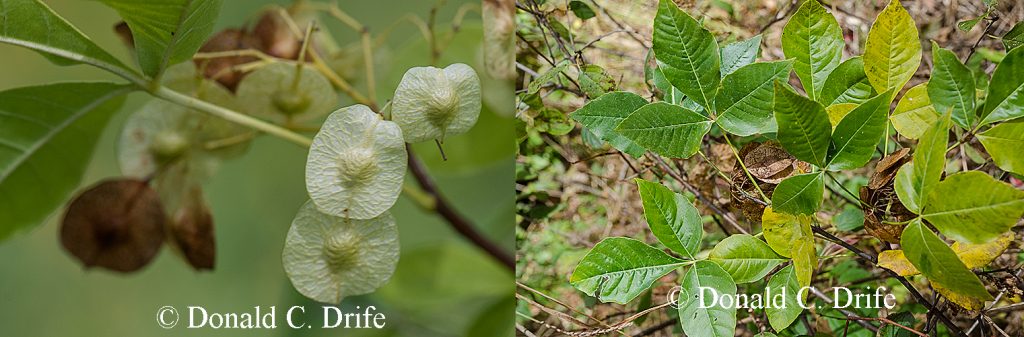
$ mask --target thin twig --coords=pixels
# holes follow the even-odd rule
[[[935,317],[939,320],[955,335],[961,337],[967,337],[967,335],[946,316],[944,312],[936,308],[934,304],[926,299],[905,277],[900,276],[894,272],[883,268],[883,270],[899,281],[915,298],[918,302],[928,308],[929,312],[935,314]],[[829,233],[819,226],[812,226],[812,231],[828,240],[841,246],[852,252],[859,257],[869,262],[874,266],[877,262],[877,258],[842,240]]]
[[[436,213],[446,220],[458,233],[486,252],[493,258],[501,263],[511,271],[515,271],[515,257],[479,232],[472,223],[454,209],[444,196],[440,192],[424,166],[414,154],[411,146],[407,145],[408,157],[408,166],[416,181],[423,190],[434,197],[436,201]]]
[[[737,221],[730,216],[716,205],[706,198],[695,188],[691,185],[681,176],[673,170],[671,168],[660,156],[655,155],[651,155],[654,159],[659,167],[677,181],[684,186],[687,190],[695,195],[697,199],[725,220],[729,224],[739,232],[745,234],[750,234],[747,230],[740,226]]]

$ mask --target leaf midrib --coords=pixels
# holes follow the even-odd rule
[[[13,161],[11,166],[0,175],[0,183],[4,182],[8,177],[38,151],[42,147],[47,144],[55,137],[66,129],[66,128],[97,107],[120,95],[124,94],[132,90],[130,87],[123,87],[98,98],[73,113],[71,117],[54,126],[42,137],[41,137],[20,156]]]

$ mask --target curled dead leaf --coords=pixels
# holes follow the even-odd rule
[[[216,249],[214,231],[214,224],[212,215],[203,198],[201,188],[197,185],[191,187],[185,196],[180,207],[173,215],[170,231],[175,245],[181,252],[188,263],[196,270],[212,270],[215,265]]]
[[[864,203],[865,213],[864,227],[869,234],[888,243],[899,244],[905,222],[917,216],[908,210],[899,199],[894,188],[894,180],[896,173],[902,166],[911,161],[910,150],[905,148],[888,155],[879,161],[866,186],[861,187],[859,194],[860,200]]]

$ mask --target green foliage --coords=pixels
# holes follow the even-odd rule
[[[1024,71],[1024,49],[1017,48],[1008,52],[994,71],[985,104],[981,124],[985,124],[1017,118],[1024,116],[1024,76],[1020,76]]]
[[[681,281],[681,292],[679,296],[679,316],[683,331],[689,336],[728,337],[733,336],[736,323],[736,307],[727,308],[720,305],[711,305],[712,296],[699,296],[700,287],[707,287],[715,290],[720,296],[727,295],[735,295],[737,291],[736,285],[728,273],[717,264],[706,261],[698,261],[686,272]],[[699,302],[703,297],[704,303]]]
[[[825,166],[831,138],[832,129],[827,115],[823,106],[819,103],[800,95],[781,82],[775,82],[774,91],[775,91],[774,110],[775,117],[778,124],[778,138],[784,148],[796,158],[821,167]]]
[[[970,129],[975,121],[975,81],[971,72],[966,66],[962,64],[954,53],[940,47],[933,40],[932,45],[933,64],[932,75],[927,85],[928,95],[935,110],[942,111],[952,110],[952,120],[962,128]]]
[[[824,187],[824,172],[796,175],[782,181],[776,188],[772,196],[772,204],[776,211],[791,214],[812,214],[820,207],[823,199]]]
[[[697,152],[704,136],[708,131],[713,122],[705,116],[680,106],[662,102],[657,102],[646,105],[635,111],[622,121],[617,127],[615,131],[636,143],[657,154],[672,158],[688,158]]]
[[[574,0],[569,3],[569,7],[573,12],[576,16],[582,20],[587,20],[596,16],[596,14],[591,7],[584,2],[578,0]]]
[[[1011,228],[1024,214],[1024,192],[979,171],[968,171],[951,175],[934,186],[933,190],[926,195],[924,206],[921,213],[922,217],[937,228],[940,232],[953,239],[973,243],[983,243],[994,239]]]
[[[883,92],[888,90],[899,91],[909,80],[920,66],[922,54],[917,28],[913,20],[899,0],[892,0],[878,16],[871,27],[865,47],[864,57],[865,73],[871,84],[877,92]]]
[[[862,103],[875,95],[875,91],[868,80],[864,72],[864,64],[862,56],[858,56],[845,60],[840,64],[830,73],[825,81],[817,101],[826,106],[845,103],[854,103],[858,104]]]
[[[570,117],[586,127],[595,135],[617,149],[638,158],[643,154],[644,149],[614,129],[628,116],[648,103],[643,97],[629,92],[611,92],[589,102],[583,107],[570,114]]]
[[[133,73],[128,67],[97,45],[86,36],[39,0],[13,0],[0,4],[0,10],[3,14],[4,25],[0,28],[0,42],[21,46],[39,52],[58,65],[67,65],[79,63],[90,64],[109,71],[129,75]]]
[[[0,150],[0,239],[4,239],[16,231],[39,225],[50,214],[66,200],[73,190],[77,188],[102,131],[111,117],[120,107],[126,93],[133,89],[127,86],[105,83],[62,83],[14,89],[0,92],[0,143],[4,150]]]
[[[656,280],[686,263],[640,241],[627,238],[607,238],[598,243],[579,263],[570,278],[570,283],[579,290],[603,301],[626,304],[648,289]]]
[[[660,242],[675,252],[692,259],[696,256],[700,249],[700,245],[703,234],[703,229],[700,215],[697,210],[688,199],[681,195],[673,192],[663,185],[641,179],[636,179],[640,196],[644,209],[644,213],[651,231]]]
[[[138,62],[144,73],[151,77],[158,77],[169,66],[189,60],[202,45],[211,32],[221,6],[221,0],[174,0],[157,2],[145,0],[100,0],[105,4],[115,9],[127,23],[131,30]]]
[[[832,143],[829,150],[828,170],[847,170],[862,167],[872,158],[876,145],[883,136],[888,124],[887,119],[889,104],[891,100],[891,91],[887,91],[861,104],[848,113],[836,126],[832,134]]]
[[[786,260],[774,252],[764,241],[746,234],[737,234],[728,237],[720,242],[713,248],[708,257],[709,260],[718,264],[731,275],[732,279],[737,283],[748,283],[760,280],[777,266]]]
[[[947,117],[936,121],[929,129],[925,131],[919,142],[913,157],[913,162],[902,167],[898,170],[894,186],[895,192],[902,203],[912,212],[919,213],[925,199],[941,178],[945,165],[945,155],[950,123]]]
[[[805,304],[799,302],[798,297],[801,287],[797,279],[794,265],[790,265],[783,268],[771,276],[768,282],[767,289],[772,296],[785,293],[783,307],[770,306],[765,309],[765,313],[772,328],[777,331],[781,331],[791,325],[799,316],[804,309],[800,306]],[[801,298],[807,298],[805,290]]]
[[[1012,50],[1024,44],[1024,21],[1022,21],[1017,23],[1009,30],[1002,36],[1001,40],[1006,50]]]
[[[977,135],[978,138],[991,156],[993,161],[999,168],[1009,172],[1020,174],[1024,174],[1024,154],[1021,153],[1024,148],[1024,120],[1018,119],[999,124]]]
[[[710,110],[721,78],[720,71],[721,55],[719,54],[717,42],[711,33],[686,13],[680,9],[670,0],[660,0],[657,14],[654,21],[653,48],[655,55],[661,64],[661,69],[669,82],[687,96],[692,98],[706,110]]]
[[[764,133],[774,133],[778,129],[772,114],[772,109],[774,102],[774,82],[783,81],[789,76],[792,61],[786,61],[753,63],[742,67],[724,77],[722,81],[722,88],[715,98],[715,105],[718,115],[717,124],[730,133],[742,136]]]
[[[892,125],[899,134],[910,139],[917,139],[921,137],[925,130],[937,121],[939,116],[938,113],[932,105],[927,91],[928,87],[927,83],[922,83],[907,90],[893,111],[889,119]]]
[[[724,77],[742,67],[755,62],[760,55],[761,50],[760,46],[762,39],[762,35],[757,35],[749,39],[735,42],[726,45],[721,48],[721,75]]]
[[[742,206],[746,216],[763,209],[760,221],[764,242],[756,233],[727,235],[702,258],[702,227],[692,202],[661,184],[638,179],[640,195],[651,231],[661,243],[687,260],[675,259],[631,239],[617,238],[632,245],[619,256],[654,255],[662,260],[650,263],[652,273],[636,276],[639,282],[608,282],[610,287],[584,283],[574,274],[573,284],[588,294],[615,288],[616,292],[598,296],[600,300],[633,298],[676,265],[692,263],[681,279],[683,300],[679,315],[684,334],[692,336],[732,336],[736,312],[720,308],[700,309],[695,305],[697,285],[708,284],[724,293],[734,293],[737,285],[768,279],[768,289],[787,288],[787,308],[765,309],[773,330],[784,333],[801,313],[793,290],[812,284],[819,257],[811,225],[831,216],[836,230],[854,232],[864,228],[867,233],[894,244],[899,239],[906,253],[905,267],[920,269],[938,293],[965,309],[979,308],[981,301],[993,299],[979,279],[927,224],[961,245],[989,244],[1006,234],[1024,213],[1024,193],[980,170],[944,175],[960,170],[946,160],[952,134],[962,155],[976,164],[986,163],[985,153],[971,143],[976,135],[994,164],[1006,172],[1023,173],[1024,121],[1023,48],[1012,49],[1019,25],[1003,38],[1009,52],[1000,59],[999,52],[978,50],[979,57],[962,63],[954,53],[932,42],[932,68],[928,80],[907,90],[890,114],[890,107],[920,67],[923,53],[916,24],[899,0],[891,0],[872,24],[862,54],[841,60],[846,42],[836,18],[818,0],[803,1],[783,29],[781,43],[786,61],[758,62],[762,35],[720,46],[703,24],[668,0],[661,0],[654,23],[653,48],[646,61],[646,79],[657,99],[652,103],[635,94],[613,93],[592,100],[572,116],[607,142],[619,135],[663,158],[688,158],[702,149],[702,142],[726,140],[739,161],[731,178],[733,200],[759,197],[748,192],[755,190],[766,200]],[[776,140],[788,156],[760,161],[749,159],[751,146],[739,151],[728,137],[737,135],[738,145]],[[844,174],[868,165],[879,155],[872,179],[850,179]],[[828,204],[846,208],[840,215],[823,208],[826,174],[835,181]],[[589,257],[584,260],[594,275],[617,272],[610,262],[598,268]],[[798,162],[782,176],[759,176],[768,167],[785,167]],[[969,30],[996,8],[987,4],[984,15],[962,22],[961,28]],[[609,262],[607,239],[592,250]],[[905,138],[918,140],[908,164]],[[998,63],[990,82],[981,62]],[[802,83],[799,90],[788,85],[790,69]],[[714,166],[714,157],[703,151],[702,156]],[[620,260],[634,268],[644,264]],[[890,123],[900,136],[889,134]],[[888,264],[894,253],[883,254]],[[868,329],[850,333],[868,335]],[[901,334],[883,329],[883,335]],[[890,198],[889,185],[898,200]]]
[[[908,260],[930,280],[942,284],[946,287],[952,289],[959,293],[984,300],[992,300],[992,296],[987,291],[977,276],[966,267],[946,244],[918,220],[914,220],[904,229],[900,243]]]
[[[594,65],[585,65],[581,70],[578,77],[578,81],[581,88],[588,97],[595,98],[599,97],[614,88],[615,82],[600,66]]]
[[[840,65],[844,43],[841,29],[835,18],[816,0],[805,1],[791,17],[783,30],[782,38],[782,48],[786,58],[795,59],[794,69],[802,84],[805,91],[813,101],[819,96],[831,72]]]

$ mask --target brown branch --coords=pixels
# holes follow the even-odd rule
[[[913,296],[919,303],[923,305],[932,313],[955,335],[961,337],[967,337],[967,335],[946,316],[944,312],[936,308],[934,304],[929,301],[904,277],[900,276],[894,272],[883,268],[883,270],[899,281]],[[813,232],[832,242],[837,244],[850,251],[859,257],[869,262],[874,266],[877,262],[877,258],[840,239],[829,233],[819,226],[816,225],[812,227]]]
[[[681,176],[677,173],[658,155],[651,155],[656,162],[657,165],[674,179],[684,186],[687,190],[695,195],[697,199],[717,214],[729,224],[742,234],[750,234],[747,230],[738,224],[736,220],[726,214],[726,212],[704,197],[702,193],[691,185]]]
[[[420,187],[435,199],[436,203],[435,212],[445,220],[457,232],[511,271],[515,271],[515,257],[481,234],[471,222],[453,208],[446,198],[441,194],[433,180],[429,175],[425,167],[414,154],[411,146],[407,145],[409,169]]]

